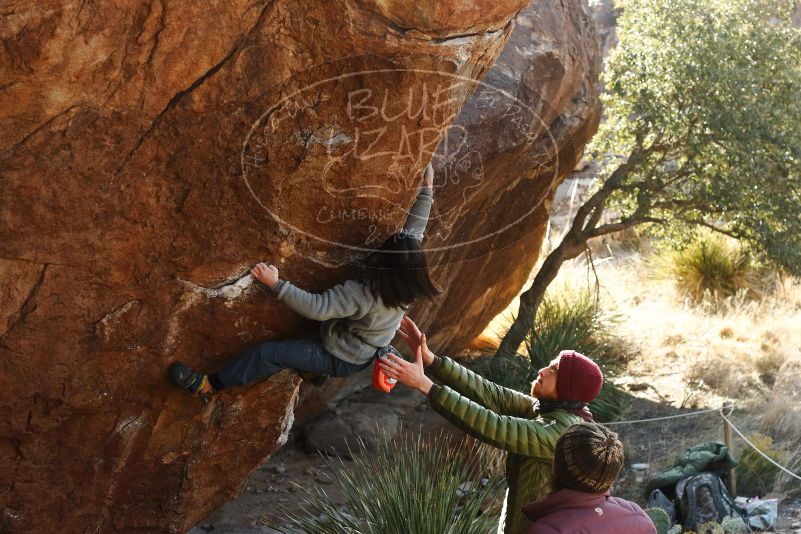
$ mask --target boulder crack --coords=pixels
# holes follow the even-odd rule
[[[510,18],[509,22],[500,28],[474,32],[466,31],[462,33],[451,34],[444,37],[435,37],[428,33],[430,30],[404,26],[376,11],[360,6],[361,9],[381,19],[388,28],[394,31],[402,36],[425,41],[437,44],[447,45],[464,44],[476,37],[486,37],[493,38],[507,29],[517,15],[517,13]]]
[[[0,345],[5,345],[4,340],[11,332],[15,327],[24,322],[28,315],[35,310],[37,306],[35,298],[37,293],[45,278],[45,276],[50,264],[44,264],[36,282],[31,288],[26,298],[17,311],[9,317],[5,332],[0,338]]]
[[[191,83],[188,87],[175,94],[168,102],[161,112],[158,113],[147,129],[139,138],[124,159],[116,173],[117,176],[124,170],[130,161],[145,141],[149,139],[165,115],[171,110],[176,107],[183,98],[192,93],[223,68],[227,62],[233,58],[237,53],[243,49],[245,45],[251,42],[253,35],[262,25],[267,12],[276,0],[271,0],[263,8],[255,24],[248,30],[244,36],[239,39],[225,56],[202,75]]]

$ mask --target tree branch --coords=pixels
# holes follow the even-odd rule
[[[742,239],[746,235],[732,230],[719,227],[702,219],[680,219],[688,223],[704,227],[705,227],[713,231],[727,236],[736,239]]]
[[[662,224],[666,222],[664,219],[648,216],[641,216],[637,217],[633,217],[622,220],[616,223],[608,223],[591,230],[587,235],[589,239],[622,231],[624,230],[641,224],[650,223]]]
[[[613,171],[598,191],[597,191],[578,209],[571,226],[571,232],[578,234],[592,228],[596,225],[602,214],[605,202],[614,191],[620,189],[622,180],[628,175],[630,171],[638,165],[641,160],[645,157],[643,153],[632,153],[627,162],[621,164]]]

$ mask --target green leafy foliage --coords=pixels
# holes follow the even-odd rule
[[[349,466],[340,459],[327,460],[338,486],[347,503],[346,509],[340,509],[321,487],[300,493],[304,512],[297,514],[282,512],[282,524],[272,525],[275,529],[286,534],[303,532],[319,534],[405,534],[412,532],[423,534],[486,534],[497,527],[503,483],[486,471],[491,461],[489,450],[473,440],[458,440],[442,435],[424,439],[418,435],[385,442],[369,454],[360,454]]]
[[[793,2],[785,0],[626,0],[618,25],[619,44],[608,56],[604,76],[606,93],[602,96],[606,118],[590,149],[602,165],[601,185],[612,191],[607,201],[623,223],[657,223],[661,232],[671,237],[686,233],[691,225],[707,227],[742,239],[761,255],[793,274],[801,274],[801,97],[801,37],[789,18]],[[605,232],[617,229],[607,224]]]

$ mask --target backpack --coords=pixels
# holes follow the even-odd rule
[[[724,518],[733,516],[745,519],[744,512],[735,503],[727,491],[720,477],[710,472],[705,472],[680,480],[676,486],[676,500],[681,518],[681,522],[685,530],[695,530],[698,526],[710,521],[721,522]]]

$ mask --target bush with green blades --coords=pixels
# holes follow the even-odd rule
[[[472,439],[459,441],[443,434],[425,439],[419,436],[384,441],[372,454],[354,455],[355,460],[347,465],[340,458],[326,460],[347,503],[344,511],[319,487],[301,492],[302,513],[293,513],[283,510],[280,514],[280,523],[271,526],[284,534],[304,532],[319,534],[407,534],[411,532],[422,534],[484,534],[496,530],[503,483],[487,473],[487,450]]]
[[[587,290],[573,291],[563,291],[558,295],[547,294],[540,307],[534,325],[525,341],[526,349],[534,370],[544,367],[563,350],[575,350],[593,359],[604,371],[604,384],[596,399],[590,406],[596,420],[600,422],[607,422],[616,419],[627,405],[629,396],[614,386],[611,381],[617,373],[621,357],[617,339],[612,332],[619,319],[616,315],[603,309],[597,297]]]
[[[750,257],[743,248],[718,235],[703,233],[684,247],[667,255],[659,269],[663,277],[668,276],[673,279],[680,293],[694,303],[699,303],[706,297],[718,300],[744,293],[751,297],[758,297],[757,284],[757,272]]]

